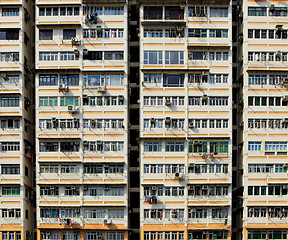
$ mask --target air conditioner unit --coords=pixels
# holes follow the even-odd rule
[[[281,51],[279,51],[281,50],[277,51],[276,56],[280,56],[281,55]]]
[[[166,106],[171,106],[171,101],[170,100],[166,100],[165,103]]]
[[[285,118],[281,119],[281,122],[284,123],[288,123],[288,118]]]
[[[53,190],[56,188],[54,186],[50,186],[50,189]]]
[[[157,187],[156,186],[152,186],[151,189],[152,190],[157,190]]]
[[[192,123],[189,123],[189,128],[194,128],[194,123],[190,122]]]
[[[170,125],[171,123],[171,118],[170,117],[166,117],[165,122],[165,124]]]
[[[199,145],[203,145],[203,141],[199,141],[198,144]]]
[[[68,87],[64,84],[59,84],[58,89],[61,90],[67,90]]]
[[[77,38],[71,38],[71,44],[74,45],[78,45],[78,47],[81,43],[81,41],[76,39]]]
[[[150,120],[151,124],[154,124],[155,122],[155,118],[151,118]]]
[[[282,97],[283,102],[284,101],[288,101],[288,95],[286,95]]]
[[[86,146],[88,145],[88,141],[84,140],[86,141],[83,141],[83,145]]]
[[[88,49],[83,49],[83,56],[85,56],[89,55],[89,53]]]
[[[102,93],[106,91],[106,90],[105,86],[99,86],[97,90],[97,91]]]
[[[68,112],[73,113],[74,113],[78,112],[78,108],[77,110],[74,105],[68,105]]]
[[[75,186],[71,186],[71,190],[75,190],[77,188]]]
[[[180,6],[181,9],[184,9],[185,7],[185,3],[181,3]]]
[[[1,73],[1,77],[5,80],[8,80],[8,76],[7,73]]]
[[[118,99],[122,104],[124,101],[124,96],[123,95],[119,95],[118,98]]]
[[[182,26],[177,26],[176,30],[179,32],[183,31],[184,29],[184,27]]]
[[[277,25],[275,26],[277,30],[278,31],[282,31],[283,29],[283,25]]]
[[[57,119],[56,118],[52,118],[52,120],[54,123]]]
[[[104,222],[105,226],[106,225],[112,224],[112,220],[110,219],[105,219]]]
[[[78,49],[74,49],[74,53],[76,57],[77,55],[77,58],[80,54],[79,50]]]
[[[178,172],[177,171],[174,175],[175,180],[176,179],[180,178],[180,173]]]
[[[188,185],[188,190],[194,190],[195,188],[195,186],[190,185],[189,187]]]
[[[283,185],[283,189],[288,189],[288,185]]]

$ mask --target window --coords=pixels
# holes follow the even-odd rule
[[[188,8],[188,17],[207,17],[207,7],[205,6],[192,6]]]
[[[248,16],[266,16],[267,14],[267,12],[266,7],[248,7]]]
[[[193,37],[202,38],[206,38],[207,36],[207,29],[188,29],[188,37]]]
[[[66,75],[61,74],[60,77],[60,84],[65,84],[67,86],[79,86],[79,75],[77,74],[64,74]]]
[[[287,151],[287,142],[265,142],[265,151]]]
[[[209,32],[209,37],[212,38],[228,38],[228,30],[226,29],[210,29]]]
[[[252,231],[248,231],[248,239],[266,239],[266,231],[259,231],[256,230]]]
[[[274,7],[273,9],[269,9],[269,16],[287,16],[287,8],[285,7]]]
[[[162,51],[144,51],[144,64],[163,64],[163,62]]]
[[[19,8],[2,8],[2,15],[3,17],[10,16],[8,17],[13,16],[19,16]]]
[[[19,97],[0,97],[0,107],[19,107]]]
[[[145,20],[149,19],[154,20],[159,20],[163,18],[163,7],[157,6],[153,7],[155,6],[144,6],[144,18]]]
[[[60,55],[60,60],[63,61],[74,61],[79,59],[79,56],[77,55],[73,52],[61,52]]]
[[[108,39],[113,38],[123,38],[124,30],[122,29],[104,29],[104,35],[103,33],[104,38]]]
[[[72,38],[76,38],[76,29],[63,29],[63,39],[66,40],[71,40]]]
[[[53,30],[41,30],[40,28],[39,33],[39,40],[53,40]]]
[[[207,151],[207,142],[199,141],[190,141],[188,147],[188,151],[191,153],[206,153]]]
[[[161,152],[162,150],[162,143],[160,142],[144,142],[144,152]]]
[[[60,97],[60,106],[67,106],[71,105],[75,106],[79,106],[79,97]]]
[[[165,64],[169,64],[173,65],[173,64],[175,65],[184,64],[184,52],[182,51],[165,51]]]
[[[183,152],[184,150],[184,142],[166,142],[165,145],[165,151],[168,152]]]
[[[104,7],[104,15],[124,15],[124,8],[122,7]]]
[[[149,30],[145,29],[144,32],[144,38],[150,38],[148,37],[155,38],[162,38],[163,36],[163,30],[156,30],[152,29],[154,30]]]
[[[101,51],[88,51],[88,54],[83,56],[83,60],[102,60],[103,58],[103,52]]]
[[[20,151],[20,143],[18,142],[1,142],[1,151],[4,152],[19,151]]]
[[[124,232],[107,231],[106,231],[105,234],[105,239],[111,239],[115,240],[113,239],[118,240],[124,240]]]
[[[144,82],[147,83],[161,83],[162,79],[162,74],[152,74],[144,73]]]
[[[189,51],[188,54],[188,59],[191,60],[207,60],[208,55],[207,52],[193,52]]]
[[[19,30],[17,29],[15,30],[0,30],[0,40],[19,40]]]
[[[21,216],[21,209],[2,209],[2,218],[20,218]],[[13,234],[14,236],[14,231]]]
[[[248,151],[261,151],[261,142],[248,142]]]
[[[58,166],[56,165],[40,165],[40,173],[58,173]]]
[[[40,196],[58,196],[59,194],[59,187],[56,187],[52,186],[54,187],[46,186],[48,187],[44,186],[46,187],[40,187]]]
[[[61,173],[71,173],[78,174],[79,172],[79,166],[77,165],[61,165]]]
[[[168,75],[164,74],[163,79],[163,87],[184,87],[184,75]]]
[[[1,174],[20,174],[20,165],[18,164],[13,164],[15,165],[9,164],[2,164],[1,167]]]
[[[73,142],[60,142],[60,151],[63,152],[78,152],[79,150],[79,142],[77,141]]]
[[[58,106],[58,101],[57,97],[39,97],[39,106]]]
[[[169,6],[165,6],[165,19],[170,20],[177,20],[184,19],[184,9],[179,8],[181,7]]]
[[[210,152],[219,153],[228,153],[228,142],[210,142]]]
[[[210,7],[210,17],[228,17],[228,8],[222,8],[214,7]]]
[[[58,59],[58,53],[56,52],[40,52],[39,55],[39,61],[57,61]]]
[[[123,60],[124,58],[124,52],[122,51],[112,51],[114,52],[110,51],[112,52],[105,51],[104,54],[104,60]]]
[[[2,195],[5,196],[17,196],[15,195],[19,196],[20,194],[20,187],[2,187]]]
[[[39,151],[42,152],[57,152],[59,148],[59,146],[58,142],[40,142],[39,145]]]
[[[39,86],[53,86],[58,85],[58,75],[54,74],[49,75],[45,75],[41,74],[40,76],[39,74]]]
[[[109,220],[111,218],[117,218],[115,219],[120,218],[124,218],[124,209],[108,209],[108,216]]]

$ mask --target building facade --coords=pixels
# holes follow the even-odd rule
[[[127,50],[127,2],[100,2],[63,1],[52,3],[48,1],[36,1],[36,81],[36,161],[37,175],[36,179],[37,187],[37,239],[128,239],[128,233],[128,170],[127,160],[128,152],[128,110],[127,63],[128,59]]]
[[[32,30],[33,18],[32,5],[24,1],[17,1],[0,2],[0,42],[1,46],[0,51],[1,58],[0,69],[1,74],[0,79],[0,121],[1,125],[0,136],[0,142],[1,148],[0,157],[1,161],[0,192],[0,206],[1,210],[0,227],[0,231],[1,239],[33,239],[34,220],[34,202],[35,192],[33,182],[33,159],[34,161],[33,148],[34,119],[33,112],[34,107],[33,90],[34,85],[33,70],[33,59],[32,48],[34,39]]]
[[[243,234],[242,239],[287,239],[287,159],[287,52],[287,3],[279,1],[261,2],[243,1],[242,15],[243,21],[240,36],[242,43],[242,56],[240,60],[243,64],[240,79],[243,88],[243,120],[240,126],[243,130],[243,141],[241,145],[243,165],[243,223]]]
[[[256,0],[239,1],[141,0],[137,1],[41,0],[34,2],[14,0],[0,0],[0,140],[1,152],[0,199],[1,203],[0,240],[124,240],[249,239],[287,239],[287,128],[288,76],[287,53],[287,2]]]
[[[140,8],[140,180],[140,239],[171,239],[175,240],[194,239],[231,239],[231,208],[232,178],[231,174],[232,164],[232,90],[232,5],[228,2],[210,4],[171,2],[160,3],[156,2],[142,1]]]

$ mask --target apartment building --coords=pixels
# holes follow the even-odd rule
[[[128,239],[128,167],[127,163],[128,149],[128,92],[127,71],[128,67],[127,38],[127,3],[123,1],[66,1],[62,0],[55,2],[39,0],[36,4],[36,106],[36,121],[37,215],[37,239],[117,239],[121,240]]]
[[[140,239],[146,240],[153,240],[216,239],[231,239],[232,146],[232,6],[230,1],[212,2],[205,2],[157,1],[153,2],[143,0],[140,7],[140,123]]]
[[[33,25],[32,14],[32,7],[25,1],[0,1],[0,99],[0,122],[1,126],[0,133],[0,165],[1,169],[0,182],[0,235],[2,240],[9,239],[32,239],[33,235],[33,226],[34,207],[33,200],[35,196],[34,194],[32,178],[33,174],[33,125],[34,121],[33,114],[33,106],[34,102],[32,89],[34,84],[32,69],[33,58],[31,52],[31,47],[33,43],[33,39],[32,32],[29,26]]]
[[[240,125],[243,130],[243,142],[239,145],[242,150],[243,168],[243,196],[242,200],[243,208],[243,235],[238,239],[287,239],[287,191],[288,187],[287,176],[287,129],[288,125],[287,110],[288,63],[287,58],[287,2],[277,1],[243,1],[241,18],[243,19],[240,37],[242,41],[242,51],[243,55],[240,60],[243,64],[241,72],[240,81],[242,87],[243,121]]]

